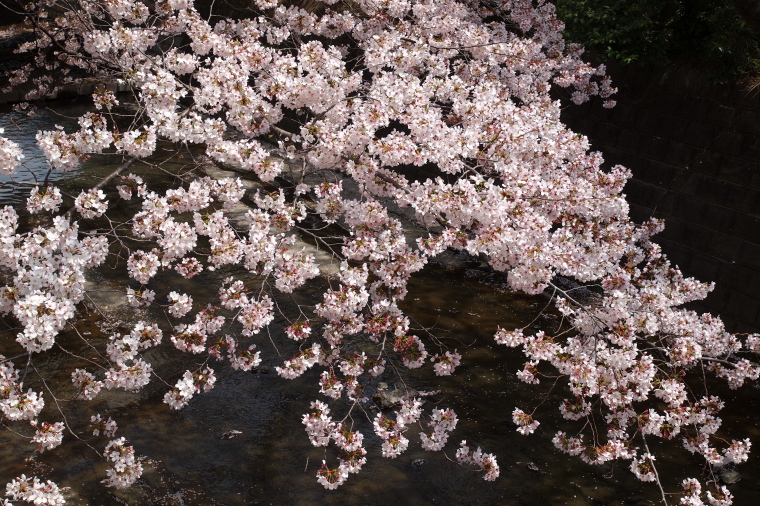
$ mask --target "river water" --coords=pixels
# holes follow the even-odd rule
[[[38,367],[59,399],[60,408],[83,442],[66,433],[62,446],[40,455],[28,441],[8,431],[0,432],[0,486],[22,473],[51,479],[65,488],[68,504],[192,505],[301,504],[385,505],[390,504],[640,505],[660,503],[657,487],[637,481],[623,463],[594,467],[556,451],[550,442],[555,430],[573,430],[558,417],[557,406],[563,397],[560,385],[552,392],[550,383],[527,387],[513,375],[524,363],[519,352],[494,345],[495,327],[522,327],[535,319],[535,327],[551,332],[560,321],[550,311],[539,316],[548,299],[517,294],[505,289],[505,280],[467,258],[431,264],[412,281],[404,307],[417,326],[429,329],[441,342],[463,354],[462,364],[451,378],[435,378],[430,370],[404,372],[400,379],[388,374],[381,379],[392,385],[402,382],[416,390],[442,390],[425,405],[454,408],[460,421],[444,453],[422,451],[415,430],[409,430],[410,448],[397,459],[384,459],[368,418],[376,413],[367,405],[353,413],[354,428],[364,433],[369,462],[336,491],[326,491],[314,478],[324,459],[335,465],[335,452],[311,447],[300,420],[317,397],[317,374],[313,371],[292,382],[279,378],[273,368],[293,351],[281,336],[282,320],[271,325],[276,350],[265,336],[257,342],[265,362],[257,373],[241,373],[211,362],[218,378],[214,390],[197,396],[181,411],[172,411],[161,401],[167,386],[155,382],[139,394],[105,391],[92,403],[70,400],[73,394],[67,372],[87,364],[55,349],[35,359]],[[120,283],[126,281],[123,264],[111,262],[90,274],[91,302],[80,306],[79,332],[101,344],[110,331],[125,332],[137,318],[166,322],[160,311],[137,313],[125,309]],[[90,436],[85,429],[90,414],[96,411],[121,423],[119,431],[144,459],[144,477],[129,491],[112,491],[99,483],[105,476],[105,464],[88,445],[101,451],[106,441]],[[39,178],[47,171],[40,154],[34,155],[34,133],[58,124],[71,128],[84,106],[55,103],[56,113],[42,108],[33,119],[23,119],[0,110],[0,127],[24,148],[28,165]],[[750,437],[760,442],[756,418],[760,410],[760,394],[753,386],[734,393],[719,385],[710,388],[728,401],[724,421],[727,439]],[[649,442],[658,457],[658,468],[668,491],[677,492],[682,478],[700,475],[700,462],[673,443]],[[454,451],[462,439],[497,456],[502,475],[494,482],[483,482],[480,474],[453,463]],[[172,385],[185,369],[194,366],[197,358],[180,354],[167,339],[145,358]],[[110,172],[118,162],[95,156],[79,170],[54,176],[64,191],[97,182],[98,177]],[[738,504],[760,504],[758,452],[740,470],[744,479],[730,488]],[[153,282],[160,297],[171,290],[185,291],[194,297],[196,308],[215,301],[203,283],[178,283],[178,277],[160,273]],[[536,417],[543,423],[532,437],[519,435],[510,419],[515,406],[528,411],[541,404]],[[77,355],[88,354],[88,346],[75,332],[63,332],[58,339],[64,348]],[[0,354],[10,356],[20,353],[10,321],[0,337]],[[20,206],[27,195],[7,187],[0,189],[0,205]],[[324,289],[324,280],[315,280],[294,302],[313,300]],[[62,419],[48,393],[41,420],[56,421]],[[191,157],[178,157],[165,164],[169,170],[180,171]],[[26,383],[37,388],[45,388],[32,373]],[[231,429],[242,433],[233,439],[221,439]],[[334,402],[334,413],[344,412],[349,406]],[[29,436],[28,425],[11,426]],[[147,175],[147,169],[135,166],[135,173]],[[105,321],[97,310],[114,315]],[[294,303],[282,300],[285,310]],[[21,176],[33,181],[31,172]]]

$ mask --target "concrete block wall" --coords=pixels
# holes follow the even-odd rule
[[[760,332],[760,91],[751,92],[741,85],[711,86],[694,70],[671,67],[664,69],[611,65],[609,72],[618,91],[616,108],[603,109],[599,100],[578,106],[569,106],[563,112],[563,121],[576,131],[588,135],[593,149],[603,152],[607,165],[623,164],[633,172],[633,178],[625,188],[634,220],[640,222],[652,216],[665,219],[666,229],[656,239],[673,262],[680,266],[683,272],[704,281],[716,281],[716,288],[703,303],[694,305],[698,309],[721,315],[731,332]]]

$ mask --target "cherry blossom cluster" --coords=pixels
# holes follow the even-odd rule
[[[82,156],[97,153],[101,153],[113,144],[114,137],[108,126],[108,121],[102,114],[88,113],[79,118],[80,130],[71,134],[66,134],[59,125],[54,131],[42,131],[37,133],[37,145],[43,152],[49,164],[56,169],[66,171],[72,170],[78,166]],[[97,202],[102,198],[96,193],[83,199],[91,200],[94,208],[92,212],[96,212],[104,204]]]
[[[318,363],[321,351],[321,346],[315,343],[312,347],[305,349],[293,358],[284,362],[282,367],[278,366],[275,369],[280,376],[287,379],[294,379],[300,376],[310,368]]]
[[[80,399],[85,399],[90,401],[98,395],[103,387],[103,382],[96,380],[94,375],[82,369],[76,369],[71,374],[71,381],[77,389],[77,397]]]
[[[524,412],[518,408],[515,408],[512,414],[512,419],[517,427],[517,431],[524,435],[531,434],[536,430],[540,423],[536,420],[533,419],[533,416]]]
[[[449,433],[454,430],[457,424],[458,420],[455,413],[449,409],[442,410],[433,408],[428,425],[432,431],[429,435],[423,432],[420,433],[421,443],[423,448],[429,451],[436,451],[440,450],[444,447],[448,440]]]
[[[144,196],[145,188],[146,188],[141,177],[133,174],[130,174],[126,176],[121,176],[121,184],[117,185],[116,188],[120,197],[124,200],[131,200],[134,192],[137,192],[137,195],[141,197]]]
[[[64,424],[61,422],[50,423],[46,422],[38,423],[37,420],[32,420],[30,423],[32,427],[36,429],[35,435],[32,438],[31,442],[37,444],[37,451],[41,453],[46,450],[50,450],[55,448],[61,444],[63,439],[63,434]]]
[[[654,456],[648,453],[645,453],[639,458],[632,459],[630,469],[637,478],[642,481],[656,481],[656,476],[653,467]]]
[[[233,369],[245,371],[249,371],[258,368],[261,362],[261,355],[259,351],[256,351],[256,345],[254,344],[249,345],[246,349],[239,348],[232,337],[227,337],[228,349],[227,347],[228,358]]]
[[[339,458],[339,464],[337,468],[330,469],[324,461],[317,475],[318,482],[327,489],[334,490],[344,483],[350,473],[358,473],[366,462],[366,450],[362,447],[363,439],[363,435],[359,432],[344,428],[341,424],[331,435],[340,449]]]
[[[110,416],[107,420],[103,420],[102,416],[99,413],[92,416],[90,420],[90,424],[92,429],[92,434],[97,437],[101,434],[109,438],[114,437],[118,427],[115,421]]]
[[[142,307],[150,305],[155,299],[155,291],[146,288],[137,290],[127,286],[126,290],[127,300],[130,305],[134,307]]]
[[[331,469],[327,466],[326,461],[323,460],[322,466],[317,474],[317,481],[327,489],[332,490],[336,489],[345,482],[348,477],[348,470],[344,467],[339,465],[337,468]]]
[[[389,458],[396,458],[408,448],[409,441],[403,434],[407,426],[401,421],[392,419],[380,413],[375,418],[373,422],[374,431],[380,437],[383,442],[382,447],[382,456]]]
[[[180,409],[186,405],[196,393],[201,391],[208,392],[215,386],[216,378],[213,370],[207,367],[200,371],[192,372],[187,370],[183,376],[176,384],[174,388],[166,393],[163,401],[173,409]]]
[[[92,189],[87,192],[82,192],[75,201],[75,209],[81,214],[83,218],[95,218],[103,215],[107,210],[108,201],[105,200],[105,195],[101,189]]]
[[[152,365],[139,357],[124,361],[120,360],[115,362],[105,373],[104,387],[109,390],[118,388],[133,392],[137,392],[150,382],[152,370]]]
[[[6,490],[5,495],[16,501],[24,501],[30,504],[36,504],[50,506],[56,506],[66,504],[64,498],[57,485],[53,482],[48,480],[44,483],[38,478],[34,476],[28,479],[24,474],[14,479],[6,485]]]
[[[103,387],[139,391],[155,373],[142,351],[157,345],[228,361],[233,369],[251,370],[262,362],[254,342],[263,331],[299,349],[282,355],[278,375],[292,380],[311,368],[320,368],[318,390],[330,401],[361,403],[383,374],[430,365],[437,376],[450,376],[464,359],[455,349],[429,354],[429,334],[413,327],[400,307],[412,275],[445,250],[459,251],[486,261],[513,289],[550,295],[567,327],[559,334],[499,328],[495,343],[522,350],[527,360],[516,376],[530,386],[559,375],[569,392],[558,408],[563,419],[579,423],[577,434],[555,433],[555,447],[594,465],[622,458],[639,479],[658,482],[655,454],[634,447],[633,437],[673,439],[714,467],[746,461],[750,440],[720,440],[722,400],[688,388],[687,376],[710,373],[736,388],[760,376],[755,355],[760,349],[760,335],[740,336],[727,333],[721,319],[682,308],[684,304],[706,297],[712,286],[684,276],[650,239],[664,227],[660,222],[632,223],[622,189],[632,174],[622,166],[606,167],[585,138],[564,127],[553,89],[578,104],[598,95],[611,107],[615,90],[604,69],[581,61],[582,47],[565,43],[552,1],[538,0],[475,1],[331,0],[312,10],[269,0],[254,0],[248,20],[201,17],[191,0],[172,0],[149,5],[135,0],[89,1],[74,9],[32,0],[26,12],[38,38],[21,43],[20,52],[34,52],[34,62],[10,73],[8,85],[34,84],[26,98],[37,99],[84,75],[133,90],[128,101],[102,88],[92,96],[95,111],[83,115],[73,133],[59,127],[38,133],[37,142],[52,170],[73,170],[90,155],[103,154],[146,163],[146,174],[160,168],[147,159],[165,142],[199,146],[208,161],[236,171],[241,178],[178,177],[160,191],[151,190],[142,175],[128,174],[68,197],[47,183],[33,187],[25,207],[40,220],[19,228],[19,214],[9,206],[0,211],[0,264],[8,273],[0,290],[0,313],[13,316],[23,328],[16,341],[30,356],[51,349],[85,297],[85,271],[103,264],[111,248],[116,260],[126,259],[127,300],[137,311],[154,304],[166,310],[166,325],[139,320],[130,333],[112,334],[98,353],[103,372],[76,369],[70,374],[79,399],[93,400]],[[312,444],[339,447],[339,467],[322,466],[316,478],[327,488],[336,488],[365,463],[364,436],[331,419],[328,404],[316,400],[303,421]],[[410,443],[403,433],[422,416],[421,400],[407,397],[394,415],[380,412],[370,419],[386,457],[397,457]],[[9,421],[36,419],[44,404],[41,395],[23,390],[13,365],[0,359],[0,410]],[[188,404],[196,392],[214,387],[215,373],[204,364],[178,378],[163,399],[175,410]],[[154,282],[158,274],[211,282],[222,309],[194,311],[192,297]],[[140,473],[140,465],[123,439],[110,442],[105,456],[113,465],[107,484],[127,487]],[[442,449],[458,420],[452,410],[433,409],[421,438],[424,449]],[[315,303],[290,314],[278,302],[323,274],[329,286]],[[483,470],[488,481],[499,476],[495,457],[461,444],[456,460]],[[24,160],[19,145],[0,135],[0,173],[13,174]],[[513,410],[512,419],[522,435],[539,431],[538,411]],[[697,504],[702,494],[699,483],[687,481],[685,503]],[[730,493],[718,490],[704,492],[712,504],[730,503]],[[53,447],[57,424],[39,435],[41,448]],[[116,202],[131,214],[124,222],[114,222]],[[400,211],[417,224],[415,230],[393,214]],[[593,428],[602,418],[608,430]]]
[[[18,144],[0,135],[0,173],[7,174],[13,174],[20,163],[20,161],[24,156]],[[4,133],[4,129],[0,128],[0,134]]]
[[[19,371],[15,369],[14,364],[0,354],[0,412],[6,418],[11,421],[26,420],[33,420],[37,417],[45,405],[44,400],[41,395],[30,389],[26,392],[23,391],[23,382],[19,382]]]
[[[126,446],[126,441],[123,437],[110,441],[105,448],[104,455],[111,466],[107,471],[108,478],[102,481],[108,486],[120,489],[127,488],[133,484],[142,474],[143,469],[142,465],[135,456],[133,446]]]
[[[27,200],[27,210],[33,214],[43,211],[49,211],[54,212],[58,211],[59,207],[62,202],[62,198],[60,190],[56,187],[50,186],[43,190],[41,192],[38,186],[34,186],[30,192],[30,196]]]
[[[485,471],[483,479],[487,481],[493,481],[499,476],[500,472],[498,464],[495,457],[491,454],[483,453],[479,447],[473,451],[467,446],[466,441],[462,441],[459,448],[456,453],[456,460],[462,464],[477,466],[480,470]]]
[[[315,401],[311,403],[312,412],[303,416],[302,421],[310,440],[314,446],[326,446],[329,442],[330,437],[337,424],[331,420],[330,411],[327,405],[320,401]]]
[[[706,503],[701,499],[702,491],[702,486],[696,479],[690,478],[682,481],[682,486],[688,495],[682,497],[680,503],[689,506],[703,506],[707,505],[714,506],[730,506],[733,502],[733,496],[729,491],[726,486],[722,485],[714,494],[709,490],[705,491]]]
[[[434,356],[431,360],[437,360],[434,366],[435,374],[439,376],[448,376],[454,373],[456,367],[461,364],[461,356],[456,350],[453,352],[447,351],[441,355]]]
[[[171,292],[168,297],[171,304],[169,307],[169,313],[176,318],[180,318],[187,314],[192,308],[192,298],[186,294],[179,294],[176,292]]]
[[[7,205],[0,213],[0,264],[12,269],[14,274],[11,284],[0,288],[0,314],[12,313],[22,324],[24,331],[18,334],[17,341],[28,351],[37,353],[51,348],[58,333],[69,320],[74,317],[74,308],[84,297],[85,269],[101,265],[108,253],[108,240],[101,236],[86,236],[80,239],[78,223],[70,224],[66,218],[59,216],[53,218],[51,226],[35,228],[29,232],[20,234],[16,232],[18,225],[18,214]]]
[[[330,468],[325,461],[317,475],[319,483],[328,489],[334,489],[343,484],[351,473],[357,473],[366,462],[366,450],[363,446],[364,435],[360,432],[351,430],[341,423],[333,421],[327,404],[320,401],[311,402],[312,412],[303,416],[302,420],[313,446],[328,446],[333,440],[340,451],[338,456],[339,464],[336,468]],[[402,400],[394,420],[379,412],[373,422],[375,433],[384,441],[382,447],[383,457],[395,458],[407,449],[409,441],[403,434],[409,426],[420,419],[422,401],[416,398]],[[424,448],[431,450],[439,450],[445,445],[449,432],[455,428],[458,419],[451,409],[433,409],[428,425],[434,430],[431,436],[421,433]]]

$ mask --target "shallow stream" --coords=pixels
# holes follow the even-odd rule
[[[68,372],[80,362],[60,350],[44,353],[35,362],[57,396],[71,426],[91,445],[101,451],[107,440],[94,438],[85,429],[90,413],[98,412],[119,422],[118,436],[124,436],[144,458],[145,476],[132,489],[116,492],[101,485],[106,466],[94,451],[65,432],[63,446],[40,455],[34,452],[34,446],[9,431],[0,432],[0,486],[23,472],[50,479],[65,488],[68,504],[185,504],[189,505],[300,504],[384,505],[391,504],[639,505],[660,503],[657,486],[638,482],[623,463],[594,467],[556,451],[550,442],[556,429],[573,430],[559,418],[557,408],[563,396],[561,386],[550,393],[551,379],[530,387],[518,381],[514,374],[523,364],[520,352],[495,345],[493,337],[496,327],[522,327],[535,319],[536,326],[550,333],[560,322],[550,311],[540,316],[548,299],[515,294],[505,289],[505,280],[469,260],[432,264],[412,280],[404,307],[418,328],[427,328],[443,343],[463,354],[462,364],[451,378],[435,378],[431,368],[403,373],[402,382],[416,390],[442,390],[427,403],[455,409],[460,421],[443,454],[423,451],[414,430],[409,432],[410,449],[396,459],[384,459],[368,419],[376,412],[366,405],[367,417],[356,409],[353,414],[354,428],[364,433],[369,460],[361,472],[336,491],[326,491],[314,478],[324,458],[335,464],[334,450],[311,447],[300,420],[317,397],[317,374],[313,371],[294,381],[280,379],[273,369],[283,361],[265,335],[259,341],[264,366],[257,373],[241,373],[211,362],[219,380],[210,393],[197,395],[183,411],[173,411],[161,401],[167,386],[154,381],[142,394],[103,391],[92,404],[73,400]],[[91,301],[80,308],[79,332],[97,341],[110,329],[123,332],[137,318],[166,322],[160,311],[138,315],[123,308],[125,297],[118,285],[126,280],[124,266],[111,264],[91,273]],[[728,406],[723,416],[728,439],[749,437],[760,442],[760,392],[751,385],[736,393],[717,385],[712,391],[725,397]],[[70,127],[75,123],[41,108],[34,119],[18,119],[0,110],[0,122],[4,135],[22,144],[28,165],[42,178],[46,169],[41,156],[32,157],[35,132],[59,124]],[[659,470],[669,492],[678,492],[681,479],[700,475],[700,462],[672,442],[650,444],[658,455]],[[462,439],[497,456],[502,475],[494,482],[483,482],[480,474],[453,463],[454,451]],[[172,383],[197,359],[175,351],[165,334],[164,343],[146,356],[160,375]],[[730,487],[738,505],[760,504],[760,460],[757,449],[739,470],[744,479]],[[63,190],[94,183],[117,164],[95,156],[76,172],[54,174]],[[161,273],[152,283],[165,292],[181,289],[194,297],[196,309],[217,299],[200,283],[183,283],[180,277]],[[520,436],[510,420],[515,406],[528,411],[541,404],[536,416],[542,424],[533,436]],[[75,332],[65,332],[58,338],[63,347],[75,354],[88,354],[88,346]],[[10,357],[21,352],[15,341],[16,329],[8,328],[0,332],[0,353]],[[0,189],[0,205],[22,206],[27,193],[7,187]],[[298,295],[304,302],[321,293],[325,282],[318,279]],[[47,406],[40,419],[53,421],[61,419],[50,396],[46,393]],[[83,112],[81,105],[56,103],[56,109],[69,117]],[[280,347],[282,322],[272,324],[272,340]],[[113,322],[104,322],[96,309],[116,311]],[[380,379],[396,386],[400,380],[388,373]],[[221,439],[231,429],[242,433],[233,439]],[[30,435],[29,427],[19,423],[11,427]],[[333,403],[336,414],[349,406]],[[277,350],[288,359],[287,344]],[[175,169],[190,160],[177,159]]]

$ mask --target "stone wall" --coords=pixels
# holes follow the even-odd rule
[[[663,69],[615,66],[608,69],[618,90],[616,108],[607,111],[599,101],[566,108],[562,118],[572,129],[588,136],[594,149],[603,152],[607,164],[623,164],[633,172],[633,179],[625,188],[634,220],[641,221],[653,216],[665,219],[666,229],[657,239],[668,256],[687,274],[705,281],[716,281],[716,289],[696,308],[721,315],[730,330],[737,332],[759,331],[760,327],[760,93],[747,91],[744,86],[709,86],[696,71],[676,68]]]

